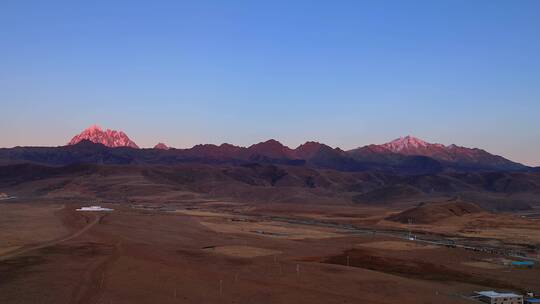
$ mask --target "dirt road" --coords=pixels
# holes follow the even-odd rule
[[[101,220],[104,215],[94,215],[94,220],[79,230],[65,237],[40,244],[22,248],[12,251],[0,256],[0,261],[7,260],[20,255],[25,254],[32,251],[45,248],[59,244],[73,239],[83,234],[90,229]]]

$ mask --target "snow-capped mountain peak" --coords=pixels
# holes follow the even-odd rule
[[[410,149],[425,148],[429,146],[430,144],[418,138],[408,135],[409,136],[401,137],[399,138],[387,143],[383,144],[382,146],[393,152],[399,152]]]
[[[81,132],[81,133],[73,137],[67,145],[73,145],[78,143],[83,140],[88,140],[92,142],[102,144],[108,147],[126,147],[139,148],[124,132],[120,131],[112,130],[108,129],[104,132],[99,126],[94,124]]]

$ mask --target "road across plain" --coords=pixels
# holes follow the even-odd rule
[[[69,235],[59,239],[54,240],[40,244],[22,248],[12,251],[0,256],[0,261],[4,261],[20,255],[25,254],[32,251],[41,249],[53,246],[73,239],[83,234],[90,229],[99,222],[103,215],[95,215],[93,221],[79,230]]]

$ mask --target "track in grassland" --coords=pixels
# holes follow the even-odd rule
[[[9,252],[1,256],[0,257],[0,261],[7,260],[20,255],[25,254],[32,251],[41,249],[49,247],[68,241],[77,237],[83,234],[99,222],[103,215],[95,215],[94,220],[84,227],[74,233],[60,239],[55,240],[32,246],[15,250],[16,251]]]

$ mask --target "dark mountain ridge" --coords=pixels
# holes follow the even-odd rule
[[[207,144],[197,145],[188,149],[175,149],[161,143],[150,149],[140,149],[123,131],[103,130],[97,125],[93,125],[72,138],[67,146],[55,147],[17,147],[9,149],[0,149],[0,164],[5,164],[27,162],[59,166],[77,163],[112,164],[145,164],[149,165],[191,163],[218,164],[239,164],[256,163],[290,165],[355,172],[362,171],[378,171],[409,175],[432,174],[443,172],[512,171],[520,171],[537,170],[492,154],[480,149],[473,149],[452,145],[432,144],[411,136],[402,137],[382,145],[370,145],[347,151],[316,142],[306,142],[293,150],[276,140],[272,139],[245,147],[240,147],[225,143],[220,145]]]
[[[258,143],[246,148],[228,144],[216,145],[197,145],[188,149],[141,149],[129,147],[110,147],[87,140],[82,140],[76,144],[56,147],[20,147],[0,149],[0,164],[6,164],[27,162],[48,165],[60,166],[78,163],[111,164],[176,164],[180,163],[233,164],[259,163],[304,166],[342,171],[379,171],[410,175],[423,174],[433,174],[443,172],[528,171],[533,169],[490,154],[484,151],[479,153],[491,155],[483,160],[463,160],[459,158],[449,159],[438,159],[434,156],[395,153],[381,146],[372,145],[348,151],[330,147],[320,143],[308,142],[295,149],[291,149],[274,140]]]

